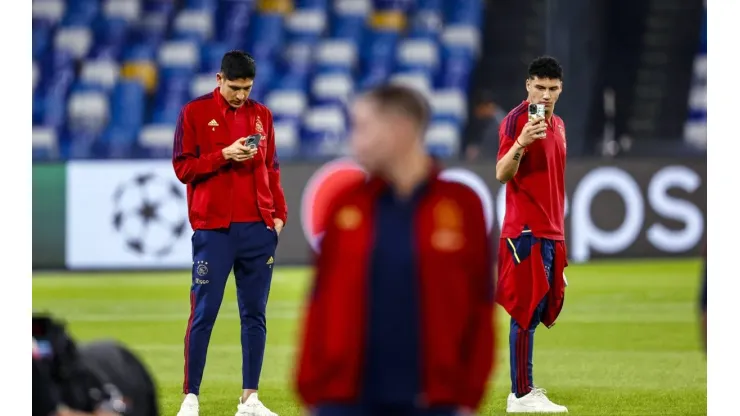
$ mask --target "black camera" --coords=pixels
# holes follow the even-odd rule
[[[155,416],[159,414],[156,396],[156,389],[153,379],[141,361],[126,347],[114,341],[98,341],[79,346],[68,334],[64,324],[54,319],[49,314],[34,314],[32,319],[34,351],[34,364],[39,366],[48,376],[50,384],[48,394],[61,404],[71,409],[84,412],[92,412],[96,410],[106,410],[127,416]]]

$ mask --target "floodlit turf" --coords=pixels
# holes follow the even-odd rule
[[[550,330],[540,327],[535,338],[535,383],[547,389],[552,400],[568,406],[573,415],[706,415],[706,362],[699,346],[696,312],[699,266],[698,261],[652,261],[596,263],[570,266],[567,271],[569,283],[564,310],[557,324]],[[112,337],[126,342],[139,352],[156,376],[160,389],[163,415],[174,416],[180,404],[183,362],[183,337],[189,310],[188,297],[190,279],[187,272],[171,273],[132,273],[122,274],[38,274],[33,281],[33,305],[35,310],[49,310],[68,320],[71,331],[79,341]],[[300,415],[291,388],[293,361],[300,311],[309,276],[307,268],[282,268],[277,265],[268,308],[268,340],[260,394],[266,405],[282,416]],[[239,324],[233,279],[230,279],[224,302],[212,336],[201,393],[201,416],[234,415],[241,384],[241,365]],[[508,374],[507,318],[500,312],[497,372],[481,415],[503,415],[509,387]]]

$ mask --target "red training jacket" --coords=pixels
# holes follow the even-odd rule
[[[416,248],[421,293],[420,300],[423,339],[421,343],[423,397],[429,406],[445,405],[464,406],[476,409],[482,400],[494,362],[494,304],[493,255],[480,200],[473,191],[461,184],[440,180],[436,169],[415,214]],[[375,201],[387,185],[382,180],[374,179],[355,186],[338,198],[332,206],[318,256],[313,291],[307,307],[297,369],[297,391],[305,404],[358,402],[361,388],[367,320],[367,292],[374,224]]]
[[[227,228],[231,222],[233,205],[232,196],[233,188],[232,184],[233,176],[230,171],[234,162],[225,160],[221,150],[233,143],[219,103],[220,94],[216,88],[213,92],[192,100],[184,106],[179,116],[175,133],[173,152],[173,164],[176,175],[181,182],[187,184],[188,209],[190,222],[193,229],[206,229]],[[247,128],[242,137],[260,133],[265,136],[260,142],[254,160],[255,168],[254,173],[257,203],[262,220],[270,227],[274,226],[273,218],[280,218],[287,224],[287,207],[280,181],[279,163],[275,146],[275,138],[272,115],[268,107],[250,99],[245,104],[248,116]]]

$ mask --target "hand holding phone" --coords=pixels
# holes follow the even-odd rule
[[[263,136],[264,135],[257,133],[259,134],[254,134],[247,137],[246,142],[246,146],[255,149],[257,148]]]

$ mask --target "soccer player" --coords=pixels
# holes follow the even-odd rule
[[[350,143],[358,161],[370,175],[367,182],[361,180],[333,202],[317,261],[314,285],[307,311],[297,371],[297,388],[300,398],[319,416],[451,416],[478,408],[493,366],[494,346],[493,337],[494,289],[492,252],[481,202],[474,191],[461,184],[441,180],[438,167],[426,152],[423,137],[431,114],[425,98],[413,89],[392,85],[375,88],[358,99],[352,109],[353,130]]]
[[[189,217],[194,233],[192,239],[193,252],[192,281],[190,296],[191,311],[185,337],[184,399],[178,416],[198,416],[198,398],[210,336],[222,301],[227,279],[233,267],[236,284],[241,327],[243,393],[237,407],[237,416],[270,416],[275,415],[259,401],[257,393],[266,341],[266,310],[278,237],[287,220],[287,209],[281,184],[271,112],[263,105],[248,98],[256,75],[255,60],[242,51],[230,51],[223,56],[215,90],[186,104],[180,114],[174,138],[173,163],[177,177],[187,185]]]
[[[534,386],[532,371],[533,342],[535,329],[541,322],[549,328],[553,325],[563,305],[565,281],[563,271],[567,265],[564,229],[566,138],[563,120],[554,114],[555,105],[562,90],[563,69],[554,58],[545,56],[535,59],[529,66],[526,82],[527,98],[506,116],[500,127],[498,161],[496,167],[496,179],[506,184],[506,210],[499,249],[497,300],[511,316],[509,343],[510,347],[510,361],[511,393],[507,400],[507,412],[515,413],[546,412],[550,413],[567,412],[567,408],[550,402],[543,389]],[[529,119],[529,104],[544,104],[545,116]]]

